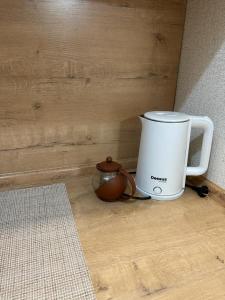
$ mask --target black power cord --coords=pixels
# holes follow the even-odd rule
[[[139,197],[141,196],[131,196],[125,193],[123,193],[123,197],[124,196],[131,199],[140,200],[147,200],[151,199],[151,196]],[[130,171],[129,174],[134,175],[132,174],[136,174],[136,171]]]
[[[201,198],[203,198],[207,196],[208,196],[209,192],[209,191],[208,187],[204,185],[202,186],[197,186],[186,184],[186,187],[188,187],[195,191]]]
[[[136,196],[131,196],[125,193],[123,193],[123,196],[127,197],[129,199],[143,200],[147,200],[151,199],[151,196],[142,197]]]
[[[185,184],[186,187],[190,188],[196,192],[197,193],[199,197],[203,198],[208,196],[209,192],[209,191],[208,187],[204,185],[202,186],[196,186],[188,184]],[[151,199],[151,196],[142,197],[136,196],[129,197],[131,196],[125,193],[123,195],[126,197],[139,200],[147,200]],[[130,171],[129,174],[136,174],[136,171]]]

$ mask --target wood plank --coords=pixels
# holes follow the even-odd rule
[[[69,190],[73,209],[78,225],[81,238],[97,293],[98,299],[139,299],[143,297],[147,299],[223,299],[225,294],[224,251],[224,208],[212,198],[202,199],[197,197],[195,193],[187,189],[183,197],[175,201],[164,202],[150,201],[138,201],[132,204],[116,203],[108,204],[96,199],[88,182],[84,178],[79,180],[79,192],[76,191],[76,186],[70,184],[70,180],[66,181]]]
[[[130,203],[120,202],[106,203],[96,198],[91,185],[91,176],[74,177],[71,172],[69,176],[49,177],[42,177],[36,178],[36,182],[31,179],[23,183],[15,180],[14,187],[30,186],[58,182],[65,182],[78,228],[79,234],[98,300],[114,299],[118,300],[131,299],[177,300],[184,299],[220,300],[225,298],[225,254],[224,250],[225,244],[225,235],[224,200],[217,193],[211,192],[208,198],[201,199],[192,190],[187,189],[182,197],[174,201],[138,201]],[[83,174],[88,173],[87,168]]]
[[[185,10],[185,1],[181,0],[109,0],[62,1],[44,0],[40,1],[32,0],[2,0],[0,4],[0,33],[1,39],[0,64],[0,174],[24,172],[45,171],[54,169],[77,168],[103,159],[110,153],[117,159],[137,159],[140,131],[137,115],[149,110],[171,110],[173,106]]]
[[[174,89],[172,85],[173,80],[163,79],[153,79],[152,80],[144,79],[138,79],[134,80],[130,79],[110,80],[94,80],[91,84],[87,84],[85,80],[41,80],[37,82],[16,80],[11,80],[1,81],[4,97],[0,111],[1,123],[5,120],[37,121],[41,123],[41,121],[50,122],[70,121],[72,120],[77,123],[90,123],[90,120],[95,126],[95,121],[118,121],[125,120],[129,117],[134,117],[146,110],[151,103],[153,107],[170,107],[170,103],[167,99],[174,95]]]

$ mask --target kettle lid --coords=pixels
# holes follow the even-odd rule
[[[103,161],[97,164],[96,163],[96,167],[99,171],[106,172],[115,172],[119,171],[119,170],[121,167],[122,166],[118,163],[112,160],[112,156],[111,158],[110,156],[106,158],[106,161]]]
[[[161,122],[172,123],[185,122],[190,120],[189,115],[185,114],[185,113],[170,111],[150,111],[152,112],[148,112],[144,113],[144,117],[151,120]]]

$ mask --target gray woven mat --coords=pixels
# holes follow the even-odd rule
[[[31,188],[0,193],[0,299],[14,300],[19,299],[39,300],[43,299],[50,300],[63,299],[67,300],[74,299],[91,300],[95,299],[91,282],[85,262],[78,235],[67,194],[66,189],[64,184],[53,185],[35,188]]]

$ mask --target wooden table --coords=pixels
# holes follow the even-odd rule
[[[97,199],[92,190],[90,177],[66,177],[68,178],[54,180],[66,183],[73,211],[75,217],[86,259],[97,295],[98,300],[134,300],[138,299],[183,300],[193,300],[225,299],[225,201],[216,194],[212,194],[208,197],[203,199],[198,197],[195,193],[187,189],[183,197],[177,200],[165,202],[153,201],[137,201],[133,203],[118,202],[114,203],[106,203]],[[44,183],[40,181],[39,185]]]

